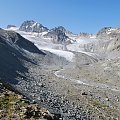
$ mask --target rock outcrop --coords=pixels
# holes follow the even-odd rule
[[[114,39],[120,37],[120,27],[113,28],[111,27],[106,27],[102,28],[97,34],[96,37],[100,39]]]

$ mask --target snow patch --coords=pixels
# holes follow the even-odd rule
[[[9,30],[16,31],[20,29],[17,27],[11,27],[4,30]]]

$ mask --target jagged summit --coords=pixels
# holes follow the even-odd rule
[[[52,29],[53,30],[60,30],[61,31],[67,35],[69,35],[74,34],[72,32],[68,30],[64,27],[63,26],[59,26]]]
[[[38,33],[48,31],[48,28],[43,26],[43,25],[32,20],[26,20],[28,21],[24,21],[20,27],[19,30],[27,32],[37,32]]]
[[[48,33],[43,36],[47,38],[52,38],[53,39],[55,43],[62,43],[66,42],[66,41],[68,37],[66,34],[66,29],[64,27],[60,26],[58,27],[56,27],[50,30],[49,31]]]
[[[58,31],[59,30],[63,32],[64,33],[66,33],[67,30],[62,26],[57,26],[59,27],[56,27],[50,30],[53,31],[51,30]]]

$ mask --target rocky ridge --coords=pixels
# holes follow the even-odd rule
[[[64,44],[65,43],[70,43],[71,38],[70,40],[69,35],[72,35],[73,33],[69,31],[67,31],[64,27],[60,26],[56,27],[52,29],[47,29],[49,28],[45,27],[41,24],[32,20],[26,20],[28,21],[24,21],[21,25],[19,29],[21,31],[29,32],[33,32],[38,33],[38,35],[42,33],[44,33],[44,37],[46,38],[50,38],[52,39],[54,43]],[[14,26],[10,26],[9,24],[8,29]]]
[[[114,27],[116,28],[110,27],[106,27],[102,28],[97,34],[96,37],[100,39],[115,39],[120,37],[120,27]]]

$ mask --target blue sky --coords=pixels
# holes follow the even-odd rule
[[[119,26],[120,26],[120,0],[0,0],[0,27],[4,27],[4,28],[9,24],[13,24],[19,26],[23,21],[28,20],[34,20],[48,27],[48,28],[52,28],[56,26],[63,26],[74,33],[87,32],[91,33],[95,33],[100,29],[103,27],[110,26],[114,27]]]

